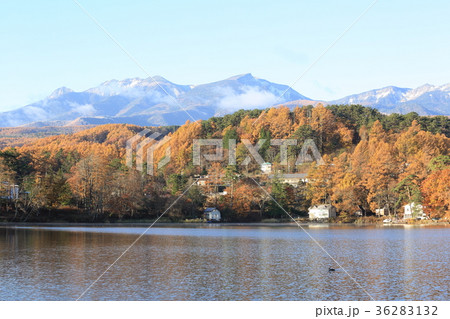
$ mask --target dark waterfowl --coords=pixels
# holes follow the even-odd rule
[[[334,269],[335,268],[329,267],[328,271],[330,272],[334,272],[336,270]]]

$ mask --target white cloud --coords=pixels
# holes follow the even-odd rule
[[[39,107],[33,106],[27,106],[23,108],[23,112],[27,117],[36,121],[39,120],[43,120],[47,119],[48,115],[46,111],[43,109]]]
[[[252,87],[248,86],[243,88],[243,93],[237,93],[229,87],[222,89],[221,92],[224,96],[218,103],[219,107],[230,110],[245,108],[263,108],[268,107],[274,105],[277,101],[277,97],[272,93],[267,91],[263,91],[257,87]]]
[[[83,116],[90,116],[95,115],[96,110],[92,104],[83,104],[83,105],[76,103],[70,103],[70,105],[72,108],[72,112],[78,113]]]

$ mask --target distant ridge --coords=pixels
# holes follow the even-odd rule
[[[374,107],[384,113],[398,113],[403,114],[411,112],[416,112],[420,115],[450,115],[450,84],[446,84],[441,86],[437,86],[426,84],[414,89],[390,86],[361,93],[348,96],[341,99],[328,102],[331,104],[360,104],[364,106],[369,106]]]
[[[143,126],[182,125],[188,120],[207,119],[213,116],[222,116],[240,109],[265,108],[278,105],[297,106],[323,104],[359,104],[376,108],[385,114],[416,112],[420,115],[450,115],[450,84],[438,86],[427,84],[414,89],[391,86],[351,95],[334,101],[313,100],[299,93],[286,85],[270,82],[247,73],[233,76],[223,80],[199,85],[184,85],[176,84],[160,76],[145,79],[133,78],[122,80],[110,80],[102,83],[98,86],[78,93],[66,87],[58,88],[45,99],[11,111],[0,113],[0,127],[14,127],[23,126],[30,127],[117,124],[131,124]]]
[[[0,127],[32,126],[93,125],[112,123],[124,123],[149,126],[162,125],[182,125],[188,120],[207,119],[213,116],[227,114],[242,108],[265,108],[274,105],[285,90],[286,92],[280,102],[309,99],[285,85],[273,83],[263,79],[255,78],[251,73],[234,76],[217,82],[198,85],[180,85],[169,81],[160,76],[145,79],[133,78],[122,80],[112,80],[104,82],[98,86],[82,92],[76,92],[64,87],[55,90],[45,99],[12,111],[0,113]]]

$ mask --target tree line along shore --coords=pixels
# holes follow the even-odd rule
[[[147,129],[167,137],[168,141],[154,151],[153,175],[146,174],[147,167],[140,171],[126,164],[126,142],[145,128],[133,125],[121,124],[102,125],[65,134],[27,140],[26,136],[20,136],[21,143],[12,148],[5,144],[0,151],[0,222],[110,222],[154,220],[164,214],[162,220],[169,222],[202,221],[205,208],[216,207],[221,213],[223,222],[289,221],[288,213],[294,218],[307,221],[309,207],[321,205],[333,205],[338,215],[329,221],[341,223],[380,223],[387,216],[396,222],[403,219],[405,205],[414,203],[421,206],[428,221],[407,221],[413,223],[447,222],[450,217],[450,119],[444,116],[422,117],[415,113],[385,115],[372,108],[355,105],[318,105],[292,108],[282,107],[263,110],[241,110],[232,114],[203,121],[189,122],[179,127],[152,127]],[[193,161],[193,141],[199,139],[214,139],[223,141],[223,159],[215,161],[201,160],[198,166]],[[314,141],[323,161],[320,166],[315,160],[298,164],[298,155],[305,141]],[[246,161],[247,157],[253,158],[244,141],[254,144],[262,140],[258,153],[270,167],[270,171],[266,171],[256,160]],[[281,158],[279,145],[274,145],[273,140],[294,139],[296,145],[287,146],[287,158]],[[230,140],[234,140],[236,164],[230,165],[228,160]],[[202,148],[202,155],[215,153],[214,147],[208,146]],[[166,165],[157,167],[166,157],[170,147],[170,159]],[[382,209],[384,217],[375,217]],[[142,152],[146,159],[147,147]]]

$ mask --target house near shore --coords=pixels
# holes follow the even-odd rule
[[[4,199],[13,200],[18,200],[19,198],[20,192],[19,185],[11,184],[8,182],[1,182],[0,189],[0,198]]]
[[[408,219],[417,218],[424,219],[427,217],[423,210],[423,206],[420,204],[413,202],[411,203],[409,203],[403,206],[404,210],[404,219]]]
[[[207,196],[220,196],[227,195],[227,192],[224,190],[231,185],[227,182],[222,182],[215,184],[215,182],[216,182],[214,178],[207,175],[203,176],[198,175],[194,177],[198,179],[196,181],[194,184],[198,186],[203,187],[208,189],[208,193]],[[224,175],[219,178],[223,179]]]
[[[327,204],[323,204],[325,205],[317,205],[309,207],[308,211],[310,220],[325,219],[336,217],[336,209],[333,205]]]
[[[386,215],[384,214],[388,211],[384,208],[379,208],[375,210],[375,213],[377,217],[384,216]]]
[[[217,208],[213,207],[209,207],[204,210],[204,214],[203,215],[206,220],[210,222],[219,222],[221,219],[221,214],[219,210]]]

